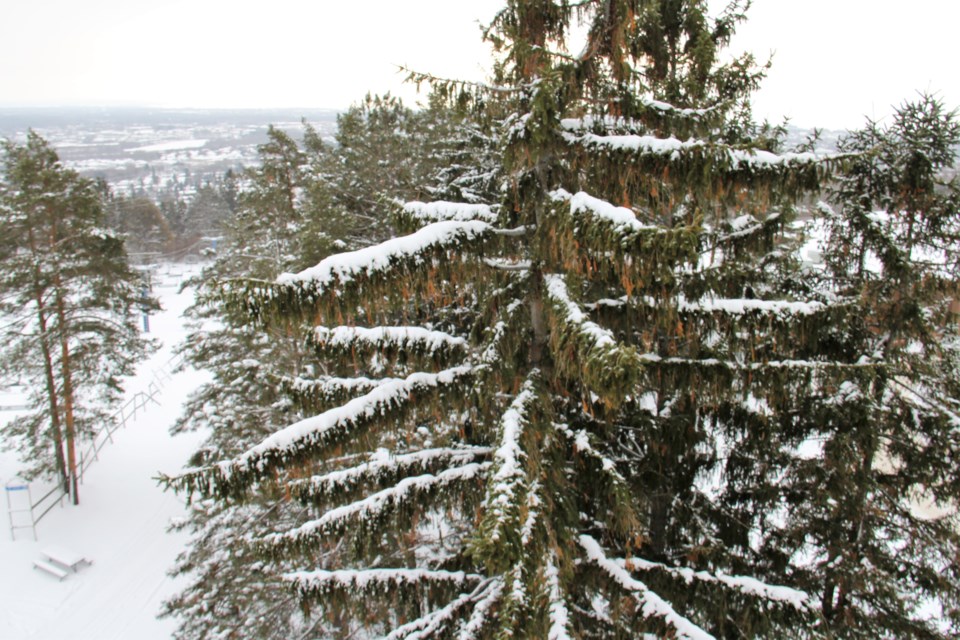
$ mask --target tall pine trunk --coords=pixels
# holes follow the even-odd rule
[[[74,390],[72,376],[72,365],[70,353],[68,334],[68,325],[63,287],[59,271],[55,271],[53,277],[53,284],[52,289],[54,294],[61,353],[60,357],[61,373],[63,388],[63,401],[67,466],[71,500],[74,505],[79,505],[76,445],[76,431],[74,411]],[[50,236],[52,249],[56,245],[58,238],[57,224],[53,220]]]
[[[48,339],[45,314],[42,309],[38,307],[38,321],[40,328],[40,341],[51,423],[50,428],[50,436],[53,442],[58,480],[65,492],[70,493],[70,482],[65,461],[63,430],[61,425],[57,390],[53,369],[53,357]],[[38,292],[38,305],[41,297]]]
[[[34,295],[37,306],[37,318],[39,330],[39,338],[43,363],[46,390],[50,414],[50,436],[53,442],[56,468],[58,480],[65,492],[70,493],[70,484],[65,462],[63,434],[62,430],[56,381],[54,376],[52,351],[50,346],[47,322],[47,316],[43,298],[44,289],[38,284],[34,291]],[[28,234],[32,254],[37,255],[37,246],[35,236],[31,227]],[[34,267],[35,279],[37,283],[41,282],[39,270],[35,263]]]
[[[61,371],[63,382],[64,412],[64,419],[66,430],[67,467],[69,476],[71,500],[74,505],[79,505],[76,448],[76,430],[74,416],[74,393],[72,377],[72,368],[70,352],[66,330],[66,313],[61,291],[57,288],[56,301],[56,308],[58,319],[60,323]],[[54,280],[59,281],[58,277]]]

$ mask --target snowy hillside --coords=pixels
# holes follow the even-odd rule
[[[79,493],[82,505],[56,507],[37,525],[37,542],[29,529],[19,529],[13,541],[6,525],[0,539],[0,638],[7,640],[157,640],[170,638],[176,622],[154,619],[163,600],[176,591],[177,585],[166,574],[187,539],[186,534],[175,535],[165,532],[171,520],[185,514],[181,497],[160,490],[153,478],[160,472],[176,472],[202,439],[196,434],[172,438],[167,432],[180,411],[182,400],[205,378],[194,370],[157,378],[157,372],[171,359],[173,347],[183,338],[181,313],[192,301],[192,291],[178,293],[179,283],[187,275],[182,268],[167,268],[156,291],[165,309],[150,320],[152,335],[163,342],[160,350],[140,366],[138,375],[127,383],[127,397],[147,389],[151,382],[164,384],[155,404],[150,404],[129,426],[114,433],[114,444],[107,444],[89,470]],[[43,551],[52,546],[64,547],[93,561],[62,581],[32,567]],[[0,453],[0,482],[16,486],[17,461],[13,455],[8,452]],[[16,509],[23,502],[26,492],[6,492]],[[0,398],[0,406],[11,407],[16,395],[8,392]],[[0,422],[16,419],[17,412],[8,409],[0,412]],[[4,525],[8,522],[4,500]]]

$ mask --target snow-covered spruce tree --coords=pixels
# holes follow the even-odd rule
[[[498,140],[500,116],[497,112],[478,105],[463,104],[440,91],[429,93],[428,106],[418,112],[419,127],[414,136],[421,141],[422,147],[418,149],[427,160],[418,162],[425,173],[419,184],[421,188],[409,195],[394,191],[391,197],[394,201],[437,200],[471,203],[481,203],[493,201],[499,193],[500,175],[500,146]]]
[[[249,541],[264,557],[299,560],[303,569],[286,575],[306,605],[319,604],[322,612],[349,612],[376,637],[635,638],[647,633],[677,638],[814,636],[819,632],[817,602],[801,591],[756,579],[770,568],[752,545],[762,515],[752,505],[731,513],[726,485],[727,443],[795,409],[795,399],[824,380],[872,365],[829,360],[818,329],[847,311],[809,299],[790,259],[792,201],[819,184],[825,163],[812,154],[775,154],[752,143],[747,97],[760,77],[746,58],[718,67],[717,58],[743,14],[736,2],[716,21],[706,17],[704,2],[509,1],[486,34],[500,53],[492,85],[443,84],[448,95],[471,93],[511,115],[504,126],[502,199],[497,203],[410,202],[395,213],[407,235],[325,259],[313,267],[269,282],[227,282],[224,296],[268,327],[301,321],[314,323],[312,342],[329,376],[289,385],[293,399],[307,416],[235,457],[166,480],[171,486],[201,496],[244,500],[263,492],[287,491],[313,511],[308,523]],[[580,54],[563,45],[579,16],[588,27]],[[736,470],[763,476],[763,451]],[[771,447],[792,436],[777,431]]]
[[[944,172],[955,166],[960,125],[938,100],[924,96],[899,108],[887,128],[871,122],[842,140],[841,147],[851,157],[831,192],[832,206],[822,205],[824,271],[822,288],[857,311],[830,335],[829,351],[838,361],[878,363],[804,398],[804,407],[793,427],[805,438],[805,446],[784,457],[777,474],[789,509],[781,524],[768,529],[770,546],[782,552],[783,564],[778,567],[819,598],[832,638],[955,638],[960,631],[960,531],[955,504],[960,491],[960,399],[957,374],[957,304],[960,281],[960,182],[943,180]]]
[[[4,315],[2,364],[4,373],[26,380],[32,390],[31,411],[25,418],[9,422],[3,432],[6,446],[20,450],[28,475],[51,474],[57,477],[76,505],[80,438],[108,422],[122,393],[121,381],[146,354],[149,344],[138,332],[137,317],[143,306],[155,308],[156,302],[142,296],[142,278],[129,267],[122,240],[105,229],[104,193],[99,185],[62,166],[55,151],[32,130],[22,146],[9,141],[3,143],[3,162],[0,180],[0,224],[4,228],[0,249],[0,301]]]
[[[244,172],[236,216],[226,221],[215,262],[189,285],[198,287],[197,300],[188,312],[194,326],[180,349],[188,365],[210,371],[213,379],[193,392],[173,433],[204,428],[210,435],[194,457],[195,463],[232,457],[272,432],[276,423],[294,420],[300,416],[279,393],[279,378],[300,376],[306,366],[303,346],[306,327],[294,324],[266,332],[252,327],[246,314],[232,313],[222,305],[216,281],[244,276],[271,280],[284,271],[301,268],[326,256],[332,248],[332,238],[322,232],[329,221],[316,214],[328,203],[312,169],[325,151],[313,129],[307,128],[307,138],[316,144],[301,146],[284,131],[270,127],[267,142],[258,148],[259,164]],[[295,526],[303,521],[303,508],[283,500],[283,496],[266,494],[241,506],[207,500],[193,503],[189,518],[179,525],[193,534],[189,550],[181,555],[172,573],[189,576],[190,584],[164,605],[164,614],[179,619],[177,638],[191,639],[238,636],[265,638],[292,636],[303,620],[288,588],[268,572],[249,571],[254,558],[243,540],[246,535],[263,535],[279,526]],[[272,567],[273,574],[292,567],[282,564]]]
[[[236,215],[224,227],[225,236],[213,263],[188,285],[198,287],[197,302],[187,313],[195,324],[180,350],[192,366],[212,371],[216,380],[199,388],[191,398],[173,432],[210,428],[210,437],[197,459],[227,457],[262,437],[271,424],[282,415],[272,411],[278,397],[260,367],[277,365],[285,375],[303,368],[302,338],[292,327],[268,333],[252,328],[246,315],[231,313],[222,304],[216,282],[242,277],[271,280],[283,272],[313,263],[332,252],[332,245],[320,228],[322,222],[316,214],[326,205],[322,193],[314,188],[311,167],[313,154],[300,148],[298,143],[280,129],[269,128],[267,142],[258,148],[259,164],[245,172]]]
[[[362,246],[391,237],[393,231],[381,205],[384,199],[405,201],[439,199],[438,195],[455,197],[459,201],[479,201],[496,187],[496,162],[490,156],[497,147],[486,125],[462,108],[452,107],[437,95],[431,95],[427,108],[413,109],[394,96],[368,96],[338,117],[335,144],[322,162],[311,167],[320,184],[330,193],[331,204],[349,224],[341,228],[343,235],[337,237],[349,247]]]
[[[182,350],[193,366],[210,370],[214,378],[192,396],[175,430],[207,428],[211,434],[194,462],[230,458],[260,440],[281,425],[303,415],[281,392],[316,378],[324,369],[323,363],[311,363],[302,350],[310,323],[291,323],[265,331],[223,304],[216,283],[241,276],[273,280],[281,271],[299,269],[329,254],[334,245],[356,247],[388,235],[388,220],[369,214],[385,195],[427,193],[437,189],[474,193],[486,183],[453,164],[465,164],[472,170],[484,163],[467,159],[485,144],[475,126],[439,104],[422,113],[404,109],[397,100],[369,98],[341,117],[335,146],[328,145],[308,126],[302,146],[279,130],[271,129],[269,142],[260,148],[260,165],[246,172],[238,214],[228,227],[216,261],[194,284],[201,286],[198,302],[190,312],[198,323]],[[194,502],[189,519],[180,525],[194,533],[190,549],[181,556],[173,572],[189,576],[190,585],[165,604],[165,615],[179,618],[178,638],[193,639],[241,635],[266,639],[310,636],[310,627],[318,622],[304,620],[298,600],[279,575],[293,568],[287,559],[257,560],[247,541],[274,531],[292,528],[309,519],[309,512],[282,492],[261,494],[241,505],[207,500]],[[426,165],[415,172],[394,171],[396,162],[411,163],[402,151],[412,140],[438,157],[432,166],[444,166],[439,176],[428,176]],[[321,621],[329,635],[347,635],[351,625],[331,615]],[[464,130],[471,133],[467,141],[455,134]],[[383,154],[360,152],[383,149]]]

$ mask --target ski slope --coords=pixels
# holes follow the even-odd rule
[[[166,532],[171,519],[185,515],[183,499],[159,488],[153,478],[160,472],[177,472],[200,443],[202,433],[171,437],[168,432],[189,392],[206,379],[206,375],[189,369],[164,380],[158,404],[150,404],[129,426],[114,433],[114,444],[107,444],[89,470],[79,493],[81,505],[56,507],[37,525],[37,542],[29,529],[19,529],[12,541],[8,525],[6,498],[0,498],[3,520],[0,536],[0,640],[166,640],[172,637],[176,621],[155,619],[163,601],[178,590],[177,582],[165,574],[187,541],[187,535]],[[193,299],[192,291],[177,292],[186,268],[175,267],[162,274],[156,291],[164,310],[150,318],[151,335],[163,344],[126,385],[127,395],[146,390],[157,370],[170,360],[175,346],[185,335],[181,314]],[[56,544],[91,559],[92,563],[63,580],[33,568],[33,560],[41,558],[41,550]],[[0,453],[0,482],[4,484],[17,473],[18,463],[13,453]],[[17,417],[16,411],[0,411],[0,423]],[[17,500],[25,496],[22,491],[9,495]]]

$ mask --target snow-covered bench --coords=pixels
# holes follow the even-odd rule
[[[68,576],[70,572],[74,573],[78,571],[81,565],[85,564],[89,565],[93,563],[86,558],[70,550],[57,546],[51,546],[41,550],[41,554],[45,558],[36,560],[33,563],[34,567],[42,570],[62,580]]]
[[[33,561],[34,568],[39,569],[58,578],[61,581],[68,576],[68,571],[65,570],[45,560],[38,559]]]

